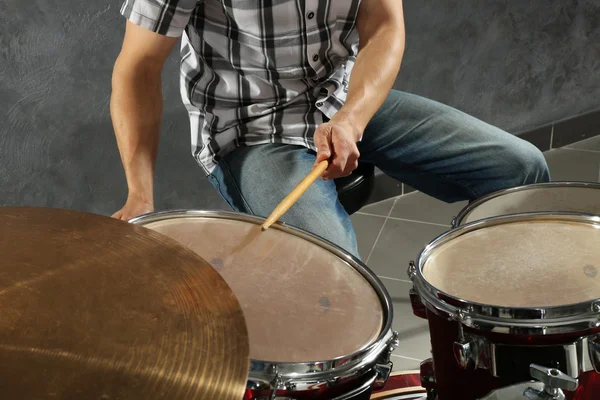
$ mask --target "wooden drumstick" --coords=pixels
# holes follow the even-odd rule
[[[315,180],[319,178],[329,166],[329,162],[325,159],[316,166],[286,197],[282,200],[262,225],[260,230],[265,231],[283,215],[299,198]]]

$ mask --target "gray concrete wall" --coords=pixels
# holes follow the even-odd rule
[[[119,14],[120,0],[99,0],[92,2],[68,0],[0,0],[0,204],[60,207],[110,214],[121,206],[126,194],[126,187],[109,115],[110,80],[112,67],[121,43],[124,21]],[[525,1],[421,0],[405,2],[408,43],[405,61],[396,87],[453,105],[512,132],[517,132],[597,108],[600,104],[600,0],[586,1],[547,0]],[[178,94],[177,54],[173,54],[164,73],[165,115],[157,172],[157,208],[227,208],[191,158],[188,121]]]

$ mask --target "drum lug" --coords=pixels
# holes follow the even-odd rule
[[[409,296],[411,303],[414,315],[418,317],[423,319],[427,319],[427,311],[426,307],[422,302],[419,295],[413,287],[409,291]]]
[[[593,367],[596,372],[600,373],[600,335],[596,335],[596,336],[588,338],[588,348],[589,356],[591,363]]]
[[[388,380],[391,374],[393,367],[393,363],[390,361],[386,363],[380,363],[375,366],[376,377],[373,383],[373,390],[379,390],[383,388]]]
[[[544,392],[553,400],[561,400],[565,398],[563,390],[570,391],[574,391],[578,388],[579,384],[578,380],[568,375],[567,375],[556,369],[543,367],[535,364],[530,364],[530,373],[533,378],[543,383],[544,385]]]
[[[474,370],[479,364],[478,360],[478,356],[479,350],[478,349],[477,342],[473,340],[469,341],[464,341],[454,342],[453,347],[454,358],[458,364],[462,369],[469,370]]]
[[[397,331],[393,331],[391,337],[387,343],[388,348],[387,351],[383,354],[378,362],[374,367],[376,374],[375,380],[373,384],[374,386],[374,390],[382,389],[389,378],[391,374],[393,367],[393,362],[391,362],[391,355],[399,345],[399,334]]]
[[[409,264],[409,266],[407,272],[408,276],[411,281],[413,281],[417,274],[417,269],[416,265],[414,261],[410,261]]]

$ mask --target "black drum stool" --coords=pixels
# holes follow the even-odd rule
[[[351,215],[365,206],[374,188],[374,165],[369,163],[359,162],[357,169],[354,170],[350,176],[335,179],[339,200],[347,212]]]

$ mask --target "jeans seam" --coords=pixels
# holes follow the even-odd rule
[[[221,162],[223,166],[224,173],[226,172],[229,176],[239,196],[242,201],[244,206],[247,210],[249,213],[254,215],[254,212],[245,198],[238,184],[230,170],[229,166],[225,160],[221,160]]]

